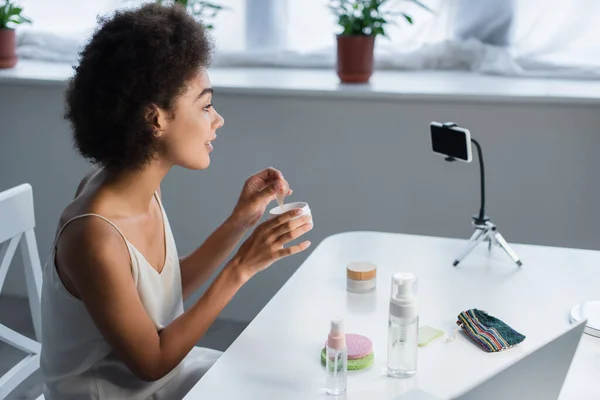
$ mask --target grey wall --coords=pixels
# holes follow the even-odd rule
[[[328,235],[347,230],[374,230],[467,238],[471,233],[470,219],[479,207],[478,168],[476,164],[448,163],[431,152],[427,127],[430,120],[455,121],[470,129],[483,146],[487,170],[489,212],[507,239],[512,242],[597,249],[599,213],[596,206],[600,193],[597,183],[600,114],[593,106],[573,105],[476,103],[444,101],[385,101],[237,94],[217,94],[214,102],[227,121],[215,144],[211,167],[208,171],[193,172],[176,169],[169,174],[163,186],[164,201],[181,254],[190,251],[224,220],[234,205],[243,181],[249,174],[270,165],[281,169],[295,191],[292,199],[310,202],[316,227],[309,235],[315,246]],[[62,86],[0,85],[0,191],[25,181],[33,185],[38,226],[36,232],[42,260],[46,257],[61,208],[68,202],[87,166],[72,150],[67,124],[62,120]],[[304,260],[307,253],[280,262],[257,276],[244,287],[225,310],[222,317],[250,321]],[[6,290],[13,293],[24,293],[18,267],[9,274]]]

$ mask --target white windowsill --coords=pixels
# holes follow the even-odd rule
[[[539,79],[490,76],[458,71],[375,71],[370,84],[366,85],[340,85],[334,69],[238,68],[211,68],[209,72],[212,83],[216,91],[223,93],[263,95],[276,95],[349,98],[354,99],[391,99],[511,102],[574,104],[600,104],[600,81]],[[73,72],[70,65],[26,60],[20,60],[15,68],[8,70],[0,70],[0,84],[20,84],[63,85]]]

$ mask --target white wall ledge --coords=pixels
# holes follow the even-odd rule
[[[585,104],[600,105],[600,81],[590,80],[581,80],[518,78],[484,75],[460,71],[375,71],[369,85],[340,85],[334,69],[238,68],[211,68],[209,72],[216,93],[259,95],[273,95],[385,100],[429,100],[471,102]],[[20,60],[14,69],[0,70],[0,84],[23,85],[63,85],[73,72],[71,65],[27,60]]]

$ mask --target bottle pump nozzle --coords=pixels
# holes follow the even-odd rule
[[[340,319],[335,319],[331,321],[331,327],[330,332],[328,336],[328,346],[332,348],[340,350],[346,347],[345,333],[343,329],[343,321]]]
[[[417,301],[416,297],[418,277],[414,273],[408,272],[398,272],[393,275],[392,279],[392,283],[390,303],[390,310],[393,315],[400,317],[409,317],[416,316],[417,312]]]

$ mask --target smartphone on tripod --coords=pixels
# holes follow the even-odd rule
[[[452,122],[441,123],[437,122],[430,122],[430,129],[432,150],[436,153],[444,156],[446,161],[460,161],[468,163],[472,162],[472,144],[475,144],[478,151],[480,169],[481,189],[481,205],[479,213],[473,216],[473,223],[475,230],[462,254],[454,260],[453,265],[457,266],[480,242],[488,241],[488,248],[491,250],[493,244],[499,245],[512,259],[519,266],[523,266],[519,256],[515,253],[490,219],[485,213],[485,179],[483,158],[480,144],[472,138],[469,130],[463,128]]]
[[[470,131],[464,128],[459,127],[454,124],[444,124],[437,122],[431,122],[430,126],[432,150],[436,153],[446,157],[450,157],[456,160],[468,163],[472,162],[471,136]]]

